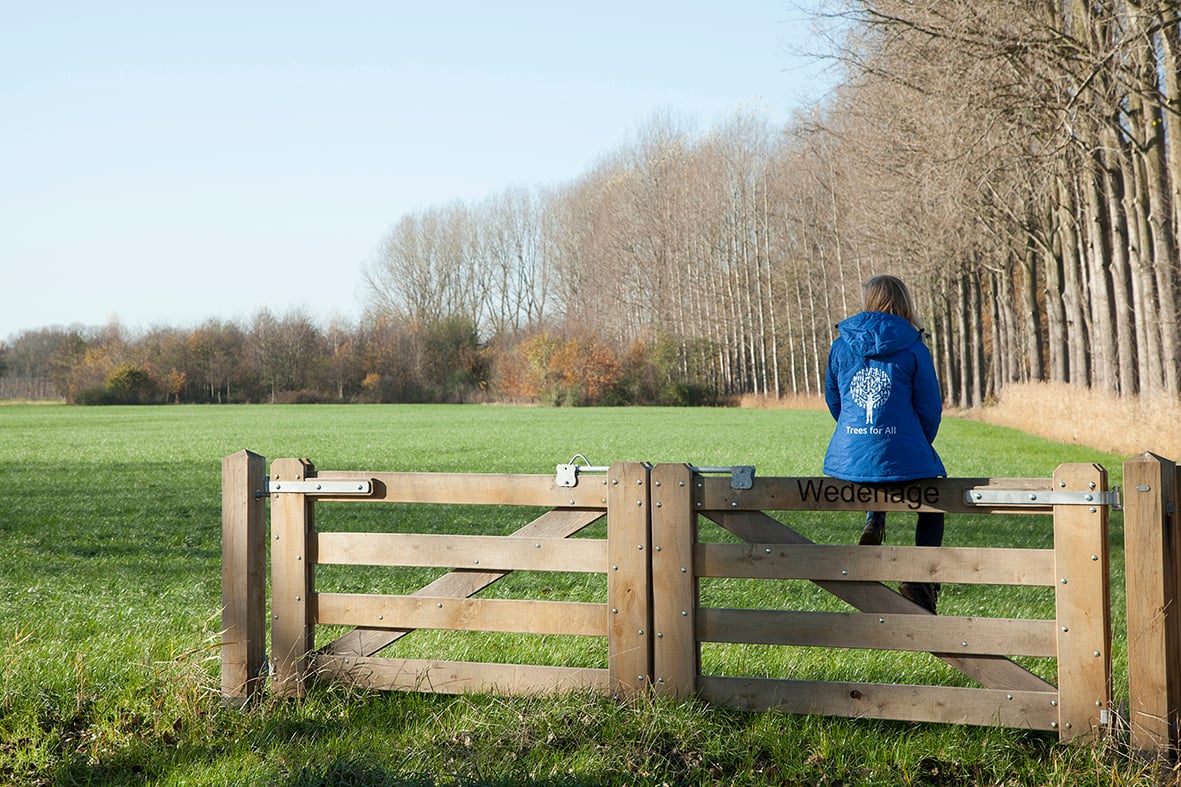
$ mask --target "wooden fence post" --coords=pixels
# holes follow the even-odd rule
[[[609,681],[612,691],[619,695],[634,694],[646,686],[652,673],[651,647],[650,503],[650,467],[644,464],[619,462],[611,465],[608,475],[607,511],[608,523],[608,606],[610,611],[608,631],[608,659]]]
[[[697,584],[693,560],[697,534],[697,515],[693,507],[692,473],[688,465],[660,464],[652,472],[652,541],[653,629],[656,637],[653,642],[654,684],[657,691],[668,696],[685,697],[696,693],[700,650],[696,640]]]
[[[1181,652],[1177,606],[1178,579],[1176,490],[1177,486],[1177,466],[1170,460],[1146,452],[1124,463],[1124,508],[1129,698],[1129,720],[1132,749],[1163,756],[1178,746],[1178,716],[1181,705],[1181,671],[1178,664]]]
[[[1098,499],[1107,488],[1106,471],[1098,465],[1073,464],[1059,466],[1053,475],[1055,491],[1084,494],[1096,493],[1096,505],[1060,504],[1053,506],[1059,682],[1059,740],[1064,741],[1094,741],[1105,726],[1112,699],[1111,670],[1111,636],[1109,592],[1108,506]]]
[[[272,496],[271,517],[272,533],[271,552],[272,574],[272,685],[277,696],[304,696],[310,653],[314,646],[312,601],[315,555],[311,554],[310,536],[314,527],[312,502],[304,493],[276,492]],[[315,469],[309,461],[300,459],[281,459],[274,462],[271,468],[271,484],[284,481],[301,481],[315,476]]]
[[[266,472],[265,457],[244,450],[222,459],[222,604],[221,691],[223,700],[229,704],[246,704],[261,687],[261,676],[266,660],[265,616],[266,526],[264,489]]]

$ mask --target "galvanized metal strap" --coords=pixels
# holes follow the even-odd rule
[[[373,484],[372,479],[313,479],[297,481],[284,481],[267,479],[265,494],[298,494],[328,496],[357,495],[367,495],[372,493]]]
[[[986,487],[979,487],[965,490],[964,502],[969,505],[1039,506],[1058,505],[1110,506],[1120,507],[1119,486],[1109,490],[1076,491],[1058,490],[1009,490]]]

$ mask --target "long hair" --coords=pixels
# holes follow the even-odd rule
[[[924,329],[910,292],[902,280],[892,275],[878,275],[868,280],[864,286],[864,310],[893,314],[907,320],[921,333]]]

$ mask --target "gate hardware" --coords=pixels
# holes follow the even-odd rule
[[[610,469],[606,466],[591,466],[586,457],[577,453],[571,460],[569,464],[560,464],[556,466],[555,485],[561,487],[573,487],[577,486],[578,471],[603,473]],[[578,459],[583,461],[584,465],[575,464]]]
[[[1033,491],[1005,490],[982,487],[965,490],[964,502],[969,505],[1045,506],[1054,505],[1076,505],[1120,507],[1119,486],[1111,490],[1077,491],[1039,490]]]
[[[731,477],[731,489],[738,490],[747,490],[752,489],[756,466],[701,467],[690,466],[690,471],[698,474],[713,473],[729,473]]]
[[[343,479],[336,480],[322,479],[313,479],[301,481],[274,481],[268,479],[265,490],[266,494],[287,493],[326,496],[357,495],[366,495],[371,494],[373,485],[371,479],[357,479],[353,480]]]

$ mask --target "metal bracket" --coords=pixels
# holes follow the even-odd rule
[[[756,466],[699,467],[690,466],[690,470],[695,473],[729,473],[731,477],[731,489],[738,490],[750,490],[753,486]]]
[[[1042,490],[1034,491],[1007,490],[979,487],[966,490],[964,494],[964,502],[969,505],[1041,506],[1054,505],[1120,506],[1119,487],[1109,490],[1079,491]]]
[[[372,494],[373,483],[371,479],[343,479],[339,480],[319,479],[313,479],[301,481],[275,481],[268,479],[265,490],[266,494],[277,494],[281,493],[329,496],[355,495],[360,496]]]
[[[577,486],[579,472],[607,472],[610,468],[606,466],[591,466],[585,456],[577,453],[571,460],[569,464],[560,464],[556,466],[555,485],[559,487],[573,487]],[[576,462],[580,458],[584,464],[580,466]]]

